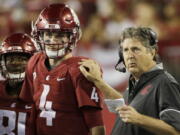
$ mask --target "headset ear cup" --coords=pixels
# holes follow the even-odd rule
[[[157,34],[150,28],[147,28],[145,27],[140,30],[142,34],[143,37],[149,40],[150,45],[152,46],[156,45],[157,41],[158,42],[157,38]]]
[[[150,43],[152,46],[156,44],[157,42],[157,37],[156,33],[151,30],[149,30],[150,39]]]
[[[157,34],[150,28],[147,28],[147,34],[149,35],[150,39],[149,39],[150,41],[150,45],[153,46],[158,42],[157,38]]]
[[[116,65],[115,64],[115,69],[118,71],[122,72],[126,72],[126,68],[125,67],[123,55],[121,49],[119,51],[119,59]]]

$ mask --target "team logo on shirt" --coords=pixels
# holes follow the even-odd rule
[[[63,80],[65,80],[65,78],[57,78],[58,83],[59,82]]]
[[[11,108],[15,108],[16,107],[16,103],[15,102],[10,105]]]
[[[152,86],[151,84],[149,85],[148,85],[144,88],[142,89],[140,93],[141,95],[145,95],[149,93],[149,88],[153,87]]]
[[[49,81],[50,77],[48,74],[46,77],[46,81]]]
[[[32,107],[28,105],[25,105],[25,109],[31,109]]]

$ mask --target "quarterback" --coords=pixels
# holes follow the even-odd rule
[[[32,27],[32,34],[35,39],[40,46],[42,51],[34,55],[30,60],[27,67],[25,80],[23,86],[21,94],[21,98],[29,102],[34,102],[36,106],[37,116],[37,135],[48,135],[50,134],[55,135],[104,135],[104,129],[102,115],[102,95],[98,89],[90,82],[83,76],[78,67],[79,67],[77,63],[81,61],[82,57],[76,57],[72,56],[72,51],[75,46],[81,35],[81,31],[79,21],[77,16],[73,10],[68,6],[64,4],[53,4],[44,9],[43,9],[35,23]]]

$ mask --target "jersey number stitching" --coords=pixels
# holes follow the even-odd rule
[[[94,86],[91,94],[91,99],[96,101],[97,103],[99,99],[98,94],[96,91],[96,88]]]
[[[52,110],[52,101],[46,101],[47,96],[50,90],[50,86],[45,84],[43,84],[43,91],[41,95],[40,100],[39,109],[41,110],[40,117],[46,118],[46,124],[47,126],[51,126],[53,125],[52,121],[54,117],[55,119],[56,113],[56,111]]]
[[[14,135],[16,134],[12,131],[15,129],[16,125],[16,113],[15,111],[3,110],[0,109],[0,135]],[[25,127],[26,117],[26,113],[20,112],[18,114],[17,132],[17,135],[25,135]],[[4,126],[3,123],[3,118],[8,118],[8,121],[7,126]]]

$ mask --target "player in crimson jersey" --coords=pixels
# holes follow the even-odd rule
[[[43,51],[38,53],[32,57],[28,63],[25,80],[21,93],[21,98],[27,101],[31,102],[35,102],[36,106],[37,114],[37,134],[40,135],[91,135],[104,135],[104,129],[101,111],[102,109],[102,96],[99,90],[80,73],[78,62],[81,61],[82,57],[73,57],[71,53],[76,44],[80,37],[81,33],[79,21],[75,13],[71,8],[64,4],[51,4],[47,8],[43,9],[33,27],[32,32],[33,35]]]
[[[3,41],[2,46],[0,53],[0,63],[1,69],[2,75],[1,73],[0,88],[0,135],[33,135],[35,134],[35,130],[33,122],[35,113],[34,114],[33,105],[24,103],[25,102],[20,101],[18,97],[21,89],[24,77],[26,64],[29,59],[33,54],[36,51],[35,47],[35,43],[27,34],[19,33],[15,33],[9,36]]]

